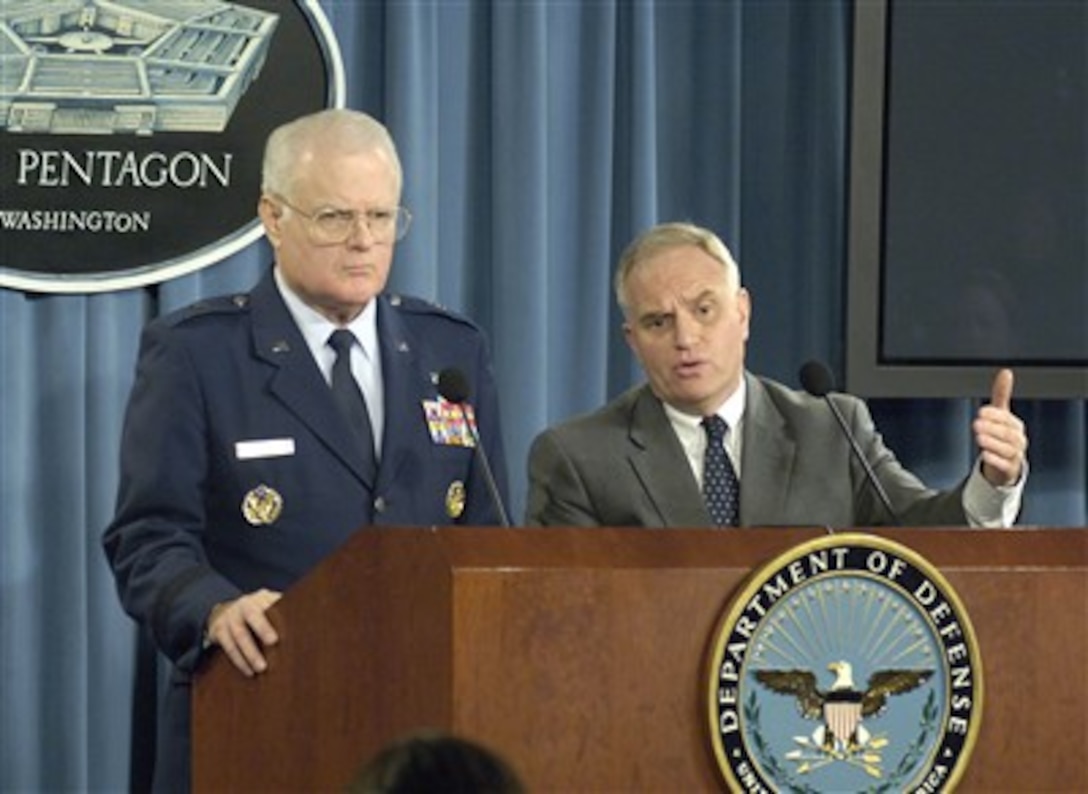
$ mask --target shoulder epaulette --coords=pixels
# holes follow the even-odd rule
[[[472,328],[477,328],[476,324],[463,315],[434,302],[413,296],[390,293],[387,298],[390,306],[400,311],[418,315],[426,315],[448,319]]]
[[[248,311],[250,299],[248,294],[243,293],[219,296],[199,300],[164,317],[163,321],[170,325],[178,325],[200,317],[217,314],[235,314]]]

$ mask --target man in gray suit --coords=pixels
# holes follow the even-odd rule
[[[745,371],[744,361],[751,307],[750,294],[741,286],[739,268],[718,236],[691,224],[669,223],[649,229],[628,247],[616,268],[615,291],[624,315],[624,334],[649,379],[595,412],[545,430],[532,442],[526,524],[585,526],[825,525],[837,528],[888,524],[1010,526],[1018,514],[1026,471],[1027,440],[1023,424],[1009,409],[1013,373],[1004,369],[995,376],[991,403],[980,408],[972,428],[981,454],[966,479],[949,491],[931,490],[899,463],[875,428],[864,401],[837,393],[833,398],[891,503],[890,512],[872,485],[825,401]],[[712,519],[703,488],[728,494],[732,517]],[[727,425],[725,439],[711,441],[703,419],[717,416]],[[708,450],[724,446],[726,455],[713,473],[703,474]]]

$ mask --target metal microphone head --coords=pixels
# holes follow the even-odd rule
[[[800,371],[800,380],[803,387],[810,395],[822,398],[834,389],[834,378],[830,371],[823,363],[813,360],[804,364]]]
[[[450,403],[460,404],[468,400],[470,391],[467,376],[459,369],[450,367],[444,369],[439,373],[437,387],[439,394]]]

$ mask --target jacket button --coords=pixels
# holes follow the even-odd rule
[[[386,500],[380,496],[374,499],[373,506],[375,512],[379,513],[383,513],[387,507]]]

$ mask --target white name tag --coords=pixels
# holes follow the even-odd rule
[[[277,438],[275,439],[249,440],[236,442],[235,446],[236,458],[240,460],[259,459],[290,456],[295,455],[295,443],[293,438]]]

